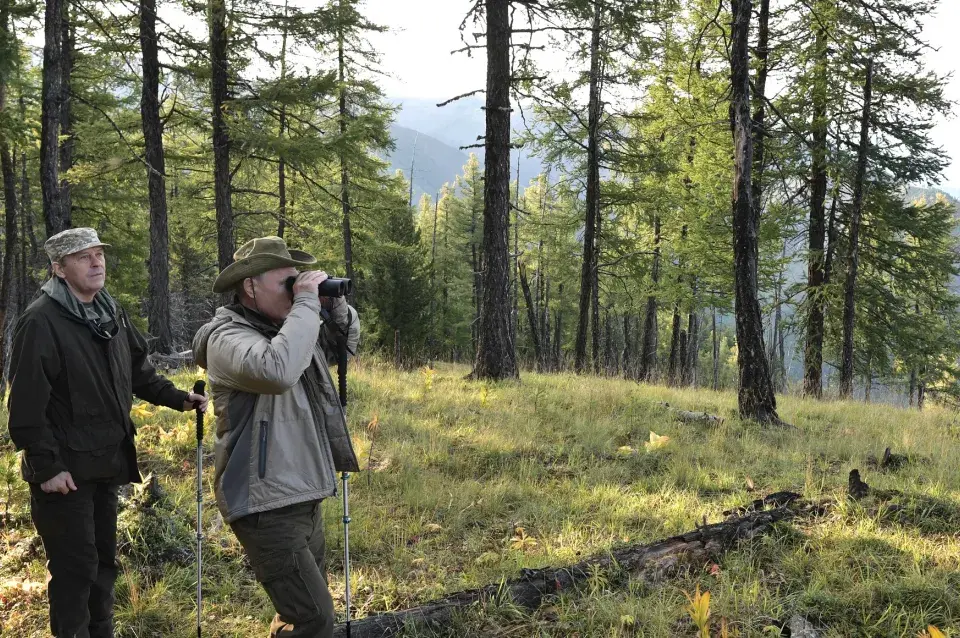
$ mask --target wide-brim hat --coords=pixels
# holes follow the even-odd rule
[[[303,251],[288,249],[284,240],[276,235],[249,240],[234,253],[235,261],[224,269],[214,282],[213,289],[214,293],[222,293],[230,290],[246,278],[253,277],[278,268],[311,266],[317,262],[315,257]]]

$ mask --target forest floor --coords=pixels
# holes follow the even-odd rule
[[[826,515],[789,521],[704,564],[686,565],[666,575],[618,579],[597,571],[583,587],[554,598],[532,612],[500,600],[470,607],[445,629],[409,628],[405,636],[787,636],[793,616],[805,617],[824,636],[920,636],[931,626],[960,637],[960,414],[933,406],[921,412],[850,402],[815,402],[782,396],[779,414],[796,429],[766,428],[735,418],[736,395],[702,390],[678,390],[614,379],[525,373],[522,383],[483,384],[464,380],[467,368],[450,365],[401,373],[369,358],[351,369],[350,424],[363,471],[351,478],[351,573],[355,617],[407,608],[454,592],[517,577],[522,569],[566,565],[631,544],[652,542],[725,519],[723,512],[769,493],[788,490],[830,505]],[[125,490],[120,518],[121,574],[117,584],[117,635],[122,638],[183,637],[195,635],[195,436],[193,415],[139,405],[134,409],[143,474],[154,473],[159,490]],[[17,458],[0,416],[0,636],[47,636],[44,555],[30,522],[28,489],[18,476]],[[273,612],[229,527],[224,525],[212,500],[212,413],[206,431],[204,527],[203,622],[205,637],[264,637]],[[340,498],[324,503],[331,591],[342,615],[344,583]],[[687,598],[710,591],[707,634],[695,626]],[[723,416],[721,423],[684,423],[662,404]],[[872,494],[855,502],[847,497],[848,472],[857,467]],[[886,446],[901,455],[899,467],[877,467]],[[197,371],[177,377],[179,387],[191,387]]]

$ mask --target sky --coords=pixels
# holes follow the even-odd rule
[[[459,27],[473,0],[366,0],[366,14],[374,22],[391,27],[391,32],[377,36],[373,43],[382,54],[383,69],[391,75],[380,83],[388,96],[398,98],[411,97],[437,99],[438,102],[485,86],[484,54],[482,50],[474,51],[471,59],[464,53],[450,54],[454,50],[463,47]],[[956,71],[960,58],[960,0],[941,0],[941,7],[925,26],[925,38],[935,50],[927,53],[928,68],[942,74]],[[933,136],[954,160],[944,173],[941,185],[960,189],[960,117],[938,120]],[[960,104],[960,78],[955,75],[949,82],[945,97]],[[479,29],[471,26],[467,30],[469,44],[474,42],[471,34]]]

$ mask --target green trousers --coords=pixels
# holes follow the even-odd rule
[[[232,522],[231,527],[249,557],[257,579],[270,597],[277,613],[271,626],[270,638],[328,638],[333,635],[334,619],[333,601],[327,585],[324,554],[325,546],[320,501],[312,501],[243,517]]]

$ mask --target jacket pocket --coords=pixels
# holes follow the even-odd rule
[[[266,471],[267,453],[268,429],[268,421],[260,421],[259,442],[259,459],[258,474],[260,479],[264,479]]]

